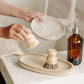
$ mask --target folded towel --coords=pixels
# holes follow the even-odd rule
[[[0,38],[0,58],[13,54],[22,55],[23,53],[23,52],[18,45],[18,44],[15,40],[11,39],[8,39]]]
[[[18,45],[18,41],[12,39],[8,39],[0,38],[0,59],[3,57],[8,56],[12,54],[22,55],[23,53],[23,52]],[[1,24],[0,22],[0,26],[4,26]]]

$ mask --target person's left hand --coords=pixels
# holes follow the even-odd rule
[[[28,22],[31,23],[31,22],[34,18],[38,18],[42,23],[43,21],[42,16],[44,16],[44,13],[36,12],[38,11],[25,11],[22,16],[22,20],[23,19]]]
[[[31,30],[26,28],[25,26],[15,23],[11,25],[6,27],[1,27],[0,30],[0,37],[10,39],[14,39],[20,41],[25,41],[26,40],[28,35],[31,34]]]

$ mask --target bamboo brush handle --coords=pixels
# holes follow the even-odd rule
[[[51,64],[56,64],[57,63],[57,59],[56,54],[57,56],[57,51],[54,49],[49,49],[48,52],[48,57],[46,59],[46,63]]]
[[[56,56],[57,54],[57,50],[55,49],[48,49],[48,53],[47,51],[48,55],[48,57],[51,56]]]

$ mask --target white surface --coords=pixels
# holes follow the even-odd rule
[[[1,61],[1,71],[4,76],[7,83],[8,84],[84,84],[84,54],[83,57],[83,61],[81,65],[77,66],[75,66],[73,71],[70,75],[66,76],[51,76],[35,73],[24,69],[19,66],[18,65],[17,61],[17,57],[12,55],[11,56],[3,58]],[[62,54],[62,58],[65,59],[66,57],[66,52],[62,52],[59,54]]]

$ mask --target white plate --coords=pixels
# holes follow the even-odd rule
[[[40,38],[45,40],[49,40],[54,41],[59,39],[64,35],[65,31],[65,29],[62,23],[54,17],[48,16],[43,16],[43,18],[44,22],[40,22],[36,17],[31,23],[31,28],[35,35],[36,35]]]
[[[67,61],[61,60],[63,59],[58,59],[58,63],[57,64],[58,66],[56,70],[48,69],[43,68],[43,64],[44,65],[46,60],[46,56],[45,55],[33,54],[29,54],[21,56],[20,56],[18,60],[20,66],[31,71],[44,74],[51,75],[66,75],[70,72],[72,71],[73,67],[73,65]]]

